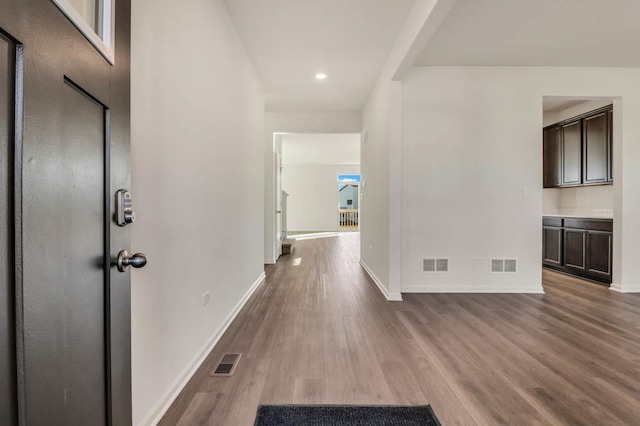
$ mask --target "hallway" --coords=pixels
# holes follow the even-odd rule
[[[335,237],[299,241],[294,256],[281,258],[277,265],[267,267],[267,277],[167,413],[161,424],[252,425],[258,404],[431,404],[443,424],[638,424],[640,420],[640,329],[640,295],[621,295],[595,285],[579,285],[575,279],[544,271],[545,295],[477,295],[417,294],[405,295],[405,302],[387,302],[359,265],[359,234],[345,234]],[[223,353],[240,352],[244,354],[233,377],[209,377]]]

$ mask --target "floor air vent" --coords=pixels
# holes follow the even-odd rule
[[[448,272],[448,263],[449,259],[444,258],[442,259],[423,259],[422,268],[423,272]]]
[[[491,259],[491,272],[496,273],[517,273],[517,259]]]
[[[240,353],[233,353],[229,354],[225,354],[220,362],[216,368],[211,374],[211,376],[231,376],[234,372],[242,354]]]

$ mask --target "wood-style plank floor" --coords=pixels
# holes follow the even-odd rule
[[[543,272],[545,295],[406,294],[403,302],[387,302],[359,265],[359,235],[347,234],[337,237],[298,241],[295,253],[267,268],[267,281],[262,284],[162,420],[161,425],[253,425],[258,404],[431,404],[443,424],[484,424],[640,425],[640,295],[621,295],[599,286],[548,271]],[[244,354],[233,377],[209,377],[224,352],[240,352]]]

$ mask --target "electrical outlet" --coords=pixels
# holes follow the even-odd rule
[[[207,305],[210,301],[210,292],[208,291],[202,295],[202,305],[203,307]]]
[[[525,199],[529,198],[530,194],[530,189],[526,187],[522,189],[522,195],[523,199]]]
[[[483,257],[481,257],[477,256],[473,258],[473,260],[474,264],[478,265],[482,265],[484,262],[484,261]]]
[[[369,247],[369,251],[372,252],[373,252],[373,247],[371,244]]]

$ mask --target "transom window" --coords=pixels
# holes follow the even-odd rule
[[[52,0],[58,7],[88,40],[105,58],[109,63],[114,64],[114,20],[115,0]]]
[[[360,182],[361,180],[361,175],[353,175],[341,174],[339,175],[338,176],[338,181],[347,183],[348,182]]]

